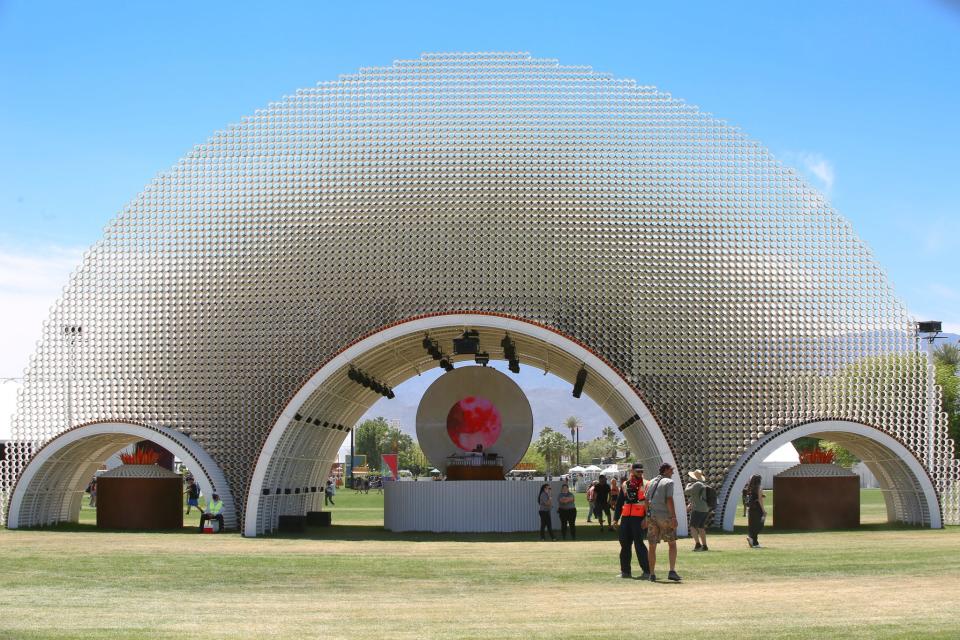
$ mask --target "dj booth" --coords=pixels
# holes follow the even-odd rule
[[[465,480],[453,482],[449,481],[387,482],[384,488],[384,527],[391,531],[468,532],[518,532],[539,530],[538,497],[542,481],[477,481]],[[559,521],[556,510],[556,502],[561,482],[550,482],[554,501],[552,520],[555,533],[559,535]]]

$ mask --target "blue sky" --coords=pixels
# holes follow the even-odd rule
[[[0,378],[20,375],[39,332],[39,324],[83,249],[95,241],[109,220],[155,176],[216,130],[301,87],[426,51],[508,50],[555,58],[566,64],[584,64],[663,89],[737,126],[808,176],[871,247],[911,311],[960,329],[960,288],[953,266],[960,229],[960,124],[960,3],[943,0],[848,2],[738,2],[634,3],[537,2],[245,3],[241,2],[77,3],[0,2],[0,305],[21,311],[0,321]]]

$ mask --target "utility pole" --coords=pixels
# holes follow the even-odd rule
[[[349,477],[349,487],[353,489],[354,483],[354,459],[355,461],[354,444],[355,444],[354,437],[355,425],[350,431],[350,451],[349,470],[350,468]]]

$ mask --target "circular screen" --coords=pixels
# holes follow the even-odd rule
[[[525,453],[532,439],[533,425],[532,413],[527,397],[511,377],[490,367],[474,366],[462,366],[441,376],[427,388],[417,409],[416,428],[418,443],[431,464],[444,472],[450,459],[467,455],[479,444],[483,446],[483,453],[501,458],[504,471],[512,469]]]
[[[447,416],[446,427],[449,437],[458,448],[467,451],[472,451],[480,444],[485,450],[490,448],[499,438],[502,426],[502,420],[499,410],[489,399],[479,396],[467,396],[453,404]]]

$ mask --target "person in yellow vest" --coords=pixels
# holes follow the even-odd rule
[[[201,514],[200,527],[201,533],[204,527],[204,523],[208,520],[216,520],[219,525],[218,533],[224,531],[224,521],[222,512],[223,504],[218,494],[214,493],[211,500],[208,503],[205,512]]]
[[[620,561],[622,578],[632,578],[632,545],[635,549],[642,572],[641,579],[645,580],[649,579],[650,573],[647,550],[644,544],[646,507],[645,484],[643,478],[643,465],[635,462],[631,468],[631,476],[622,483],[615,511],[615,521],[619,523]]]

